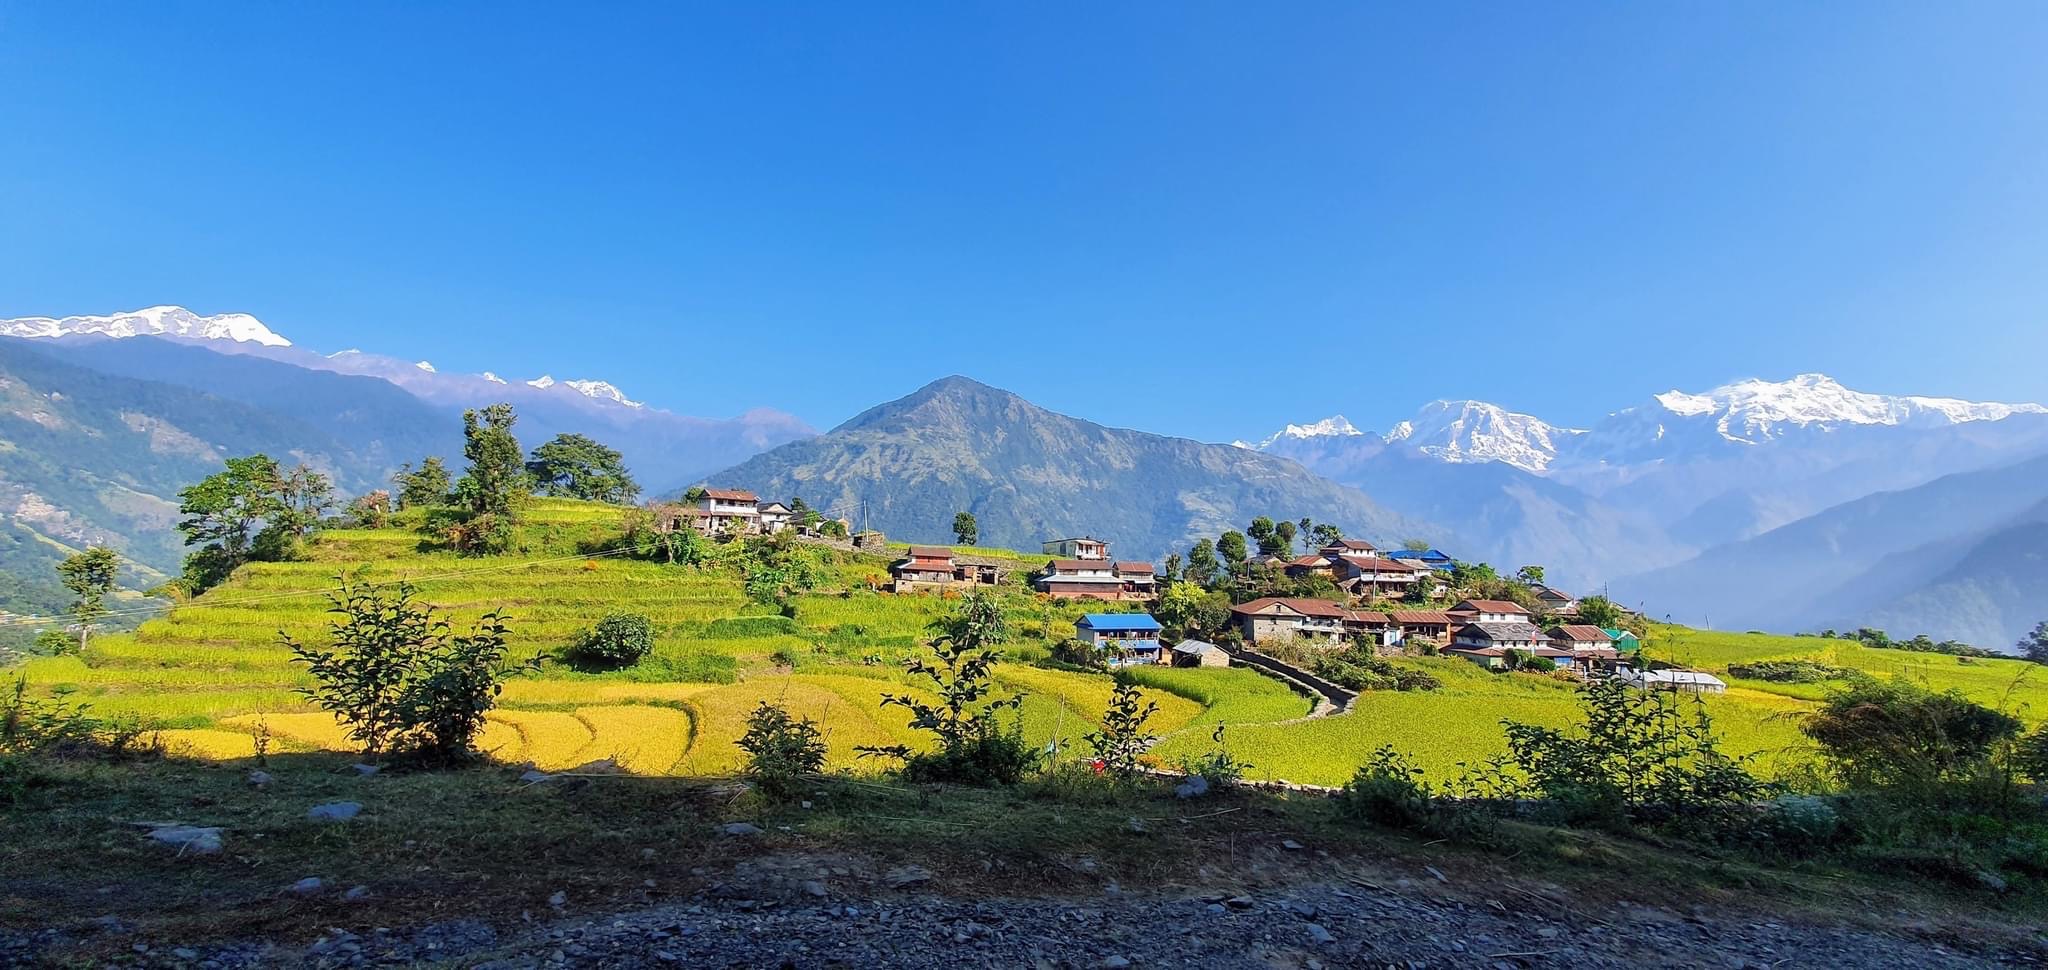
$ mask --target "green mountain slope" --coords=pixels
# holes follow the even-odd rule
[[[175,571],[183,550],[174,527],[178,491],[217,469],[225,457],[263,451],[285,462],[304,462],[329,475],[343,492],[360,491],[382,480],[393,462],[365,456],[312,422],[186,387],[116,375],[76,365],[15,340],[0,340],[0,513],[11,527],[0,547],[0,565],[16,582],[0,592],[0,610],[46,613],[69,598],[47,583],[53,564],[71,550],[93,544],[109,544],[145,569],[128,577],[135,584],[159,578],[148,570]]]
[[[801,496],[814,507],[835,509],[906,541],[947,540],[955,512],[974,512],[983,544],[1033,549],[1044,539],[1087,534],[1111,540],[1118,556],[1156,558],[1261,515],[1334,522],[1351,534],[1383,542],[1418,536],[1448,543],[1441,529],[1387,510],[1364,493],[1318,477],[1292,461],[1239,448],[1107,427],[1045,410],[1015,395],[956,375],[933,383],[904,398],[865,411],[824,435],[783,445],[708,479],[719,486],[750,488],[770,497]]]

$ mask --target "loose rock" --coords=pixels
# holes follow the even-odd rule
[[[307,818],[314,821],[339,822],[352,820],[358,815],[361,809],[360,803],[349,801],[318,804],[307,811]]]
[[[149,838],[159,843],[175,847],[183,854],[218,854],[222,848],[222,828],[178,825],[155,828],[149,834]]]

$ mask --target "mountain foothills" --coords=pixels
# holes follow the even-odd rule
[[[726,419],[683,416],[638,401],[607,381],[443,372],[430,362],[355,350],[315,353],[247,314],[202,315],[167,305],[119,315],[0,319],[0,449],[0,609],[45,610],[61,600],[47,565],[90,543],[112,543],[128,559],[127,585],[145,587],[176,567],[176,494],[230,456],[260,452],[322,472],[346,495],[387,485],[402,464],[458,452],[462,411],[501,401],[513,405],[523,446],[574,433],[616,449],[649,495],[673,494],[696,482],[744,488],[830,510],[909,541],[942,541],[956,512],[972,512],[987,544],[1026,547],[1065,534],[1113,538],[1119,555],[1155,559],[1260,516],[1315,518],[1382,545],[1420,539],[1469,561],[1544,566],[1550,583],[1580,594],[1604,589],[1631,606],[1689,621],[1797,631],[1872,626],[2005,648],[2031,623],[2048,586],[2037,540],[2048,516],[2048,408],[1864,393],[1817,374],[1661,394],[1579,429],[1478,401],[1433,401],[1382,434],[1362,431],[1340,416],[1289,427],[1255,444],[1218,445],[1089,423],[961,377],[943,379],[817,435],[792,415],[760,406]]]
[[[1107,427],[1046,410],[1010,393],[956,375],[932,383],[905,397],[867,410],[823,435],[779,446],[715,476],[719,484],[746,487],[770,496],[801,496],[814,507],[836,509],[860,525],[913,541],[942,539],[956,511],[972,512],[986,545],[1032,549],[1047,538],[1089,535],[1113,539],[1117,555],[1153,560],[1263,515],[1310,516],[1382,542],[1429,534],[1433,526],[1390,510],[1362,492],[1312,474],[1293,461],[1228,446]]]

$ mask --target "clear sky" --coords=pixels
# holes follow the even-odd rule
[[[1114,424],[1226,441],[1337,412],[1382,429],[1434,397],[1474,397],[1577,424],[1665,389],[1823,370],[1860,389],[1998,399],[2048,399],[2048,3],[1283,4],[685,4],[88,3],[0,0],[0,316],[107,312],[161,303],[250,312],[311,349],[358,347],[461,370],[613,380],[634,396],[686,413],[719,415],[771,404],[824,426],[946,373],[963,372],[1067,412]]]

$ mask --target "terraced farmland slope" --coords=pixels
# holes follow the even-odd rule
[[[612,610],[645,613],[657,628],[653,654],[628,670],[591,674],[550,663],[542,675],[510,682],[484,736],[484,746],[496,758],[559,769],[606,757],[639,772],[719,774],[735,768],[744,715],[763,699],[778,701],[825,727],[834,764],[858,767],[855,746],[919,741],[900,710],[880,707],[881,694],[911,689],[899,669],[953,602],[941,597],[872,592],[886,572],[881,558],[840,555],[824,588],[794,598],[791,617],[746,599],[737,574],[628,560],[618,553],[622,509],[589,503],[540,499],[529,509],[518,549],[504,557],[466,560],[438,550],[407,528],[330,531],[312,544],[309,561],[247,565],[227,584],[128,634],[100,637],[83,656],[34,660],[21,670],[36,691],[67,690],[105,714],[130,713],[162,727],[172,746],[206,758],[248,758],[260,730],[281,749],[347,749],[340,728],[292,690],[307,682],[279,641],[280,633],[317,642],[327,628],[326,594],[344,573],[360,570],[374,582],[409,580],[460,628],[493,609],[509,615],[515,654],[557,654],[576,632]],[[1219,722],[1232,753],[1254,765],[1253,777],[1339,784],[1381,744],[1392,744],[1435,774],[1448,775],[1503,750],[1502,718],[1562,725],[1575,709],[1569,684],[1532,675],[1492,675],[1462,661],[1417,657],[1399,662],[1429,669],[1446,687],[1433,693],[1367,693],[1351,715],[1310,720],[1307,701],[1252,671],[1149,669],[1136,675],[1162,709],[1151,724],[1162,763],[1208,750]],[[2030,665],[1870,650],[1836,641],[1713,633],[1660,626],[1649,633],[1652,653],[1719,671],[1744,660],[1798,656],[1959,690],[2037,721],[2048,711],[2048,681]],[[1001,593],[1017,637],[998,676],[1003,687],[1027,694],[1021,718],[1028,737],[1074,756],[1082,734],[1095,729],[1112,685],[1108,677],[1031,667],[1089,606],[1040,600],[1017,586]],[[1738,681],[1728,695],[1708,702],[1733,750],[1760,755],[1767,771],[1805,757],[1795,719],[1823,687]]]

